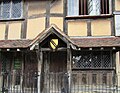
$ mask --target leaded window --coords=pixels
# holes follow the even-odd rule
[[[95,15],[106,14],[110,14],[111,12],[111,8],[112,4],[111,6],[111,0],[68,0],[68,5],[67,3],[68,7],[67,5],[68,9],[68,16],[72,16],[85,15]]]
[[[88,68],[93,69],[109,69],[113,68],[112,53],[111,51],[93,51],[95,52],[88,51],[85,51],[81,52],[74,52],[72,57],[73,69],[90,69]]]
[[[22,0],[2,0],[4,1],[0,1],[0,19],[13,19],[22,18],[23,7],[22,3],[23,5]]]

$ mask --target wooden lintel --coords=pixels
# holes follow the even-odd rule
[[[120,48],[118,47],[79,47],[76,49],[72,49],[75,51],[113,51],[114,50],[115,51],[120,50]]]
[[[54,50],[50,48],[41,48],[41,51],[66,51],[68,49],[64,47],[60,47],[62,48],[56,48],[58,49]]]
[[[0,51],[5,52],[27,52],[28,51],[27,48],[0,48]]]
[[[94,16],[86,15],[74,16],[66,16],[65,20],[66,18],[66,20],[73,19],[94,19],[107,18],[112,18],[114,16],[110,14],[101,14],[103,15],[98,15]]]

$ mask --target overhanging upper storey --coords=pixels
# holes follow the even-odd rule
[[[37,37],[32,40],[24,40],[26,39],[20,40],[0,40],[0,49],[25,49],[29,50],[27,49],[33,50],[37,48],[38,50],[38,46],[42,48],[46,48],[46,49],[48,48],[50,49],[53,48],[51,49],[64,48],[62,49],[66,48],[70,48],[71,46],[71,49],[76,50],[88,49],[89,50],[97,49],[102,50],[107,49],[120,50],[120,37],[111,36],[109,37],[70,37],[63,32],[55,25],[51,25],[51,26],[40,33]]]

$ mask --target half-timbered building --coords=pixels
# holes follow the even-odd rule
[[[0,0],[0,89],[1,93],[120,93],[120,37],[120,0]]]

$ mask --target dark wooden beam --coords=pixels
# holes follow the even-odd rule
[[[101,14],[103,15],[98,15],[92,16],[88,15],[80,16],[66,16],[65,20],[66,18],[66,20],[73,19],[98,19],[102,18],[100,19],[108,18],[112,18],[114,16],[111,14]]]
[[[50,48],[41,48],[41,51],[67,51],[67,48],[62,47],[60,48],[56,48],[58,49],[54,50]]]
[[[50,24],[50,7],[51,1],[48,0],[47,2],[49,3],[46,5],[46,20],[45,27],[48,28]]]
[[[27,32],[27,24],[28,12],[28,2],[26,0],[24,1],[23,12],[23,16],[25,20],[22,22],[21,29],[21,38],[24,39],[26,38]]]
[[[91,36],[91,20],[87,20],[87,36]]]
[[[75,50],[76,51],[117,51],[119,48],[120,50],[120,48],[116,47],[85,47],[87,48],[83,47],[80,47]]]
[[[72,71],[71,67],[72,63],[72,56],[70,46],[68,42],[67,47],[67,73],[69,78],[68,79],[68,85],[67,92],[70,93],[71,93],[70,86],[71,88],[71,80],[70,82],[71,78],[70,80],[71,75],[71,71]]]
[[[63,17],[65,16],[61,13],[50,13],[50,17]]]
[[[24,21],[26,19],[22,18],[17,18],[19,19],[0,19],[0,22],[8,22],[11,21],[9,22],[14,21]]]
[[[63,10],[64,8],[63,14],[64,18],[63,25],[63,33],[64,31],[67,35],[68,34],[68,30],[66,29],[68,29],[67,22],[65,19],[67,15],[67,0],[63,0]]]
[[[111,18],[111,36],[115,36],[115,19],[113,18]]]
[[[28,17],[28,19],[33,19],[42,17],[46,17],[46,13],[42,14],[35,14]]]
[[[112,14],[115,10],[115,0],[111,0],[112,6]]]
[[[9,22],[6,22],[5,34],[5,40],[9,39],[8,38],[8,34],[9,26]]]

